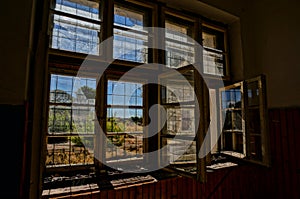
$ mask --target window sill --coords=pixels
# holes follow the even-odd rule
[[[73,176],[69,178],[61,176],[59,177],[53,177],[52,184],[47,186],[42,192],[42,198],[64,197],[65,196],[75,195],[87,193],[97,193],[103,190],[115,190],[144,185],[147,184],[155,183],[161,180],[178,176],[177,174],[165,171],[166,170],[158,170],[160,171],[151,172],[144,174],[133,174],[129,173],[125,174],[120,174],[116,172],[115,173],[111,172],[101,177],[101,180],[95,176],[91,177],[84,176]]]

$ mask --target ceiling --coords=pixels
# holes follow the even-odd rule
[[[209,18],[209,19],[219,21],[224,23],[229,24],[239,19],[238,18],[238,17],[225,11],[212,6],[202,2],[203,1],[195,0],[160,0],[158,1],[166,3],[169,7],[172,7],[178,9],[178,8],[191,11],[195,13],[199,13],[203,16]]]

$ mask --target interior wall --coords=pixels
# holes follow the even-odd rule
[[[31,46],[30,34],[32,26],[32,4],[33,0],[25,0],[17,3],[14,1],[1,1],[0,12],[1,18],[1,46],[0,50],[1,62],[0,85],[0,104],[17,104],[15,105],[23,104],[26,98],[27,86],[27,81],[29,65],[29,61]]]
[[[0,122],[1,126],[1,149],[2,153],[1,158],[3,175],[3,182],[0,189],[0,198],[20,198],[20,193],[24,191],[21,181],[23,180],[22,175],[24,168],[24,136],[26,127],[27,95],[27,87],[31,53],[32,46],[31,33],[33,25],[32,20],[33,0],[23,0],[21,1],[0,1],[0,7],[1,33],[0,46],[1,69],[0,76],[0,106],[1,118]]]
[[[244,68],[244,78],[250,78],[256,76],[262,73],[266,74],[267,82],[267,95],[268,107],[272,108],[300,106],[300,64],[298,59],[299,55],[300,37],[300,11],[299,13],[300,2],[296,0],[291,0],[285,1],[281,0],[277,1],[265,0],[255,0],[241,3],[234,0],[225,1],[215,0],[201,0],[201,1],[231,13],[240,17],[242,45]]]
[[[300,5],[299,1],[280,1],[259,0],[255,1],[252,1],[247,4],[245,12],[242,13],[241,18],[242,37],[244,54],[245,71],[244,73],[246,78],[254,76],[260,73],[265,73],[267,78],[267,87],[268,105],[273,108],[278,107],[300,106],[300,80],[299,76],[300,72],[299,54],[300,38],[299,39],[300,31],[300,14],[299,10]]]

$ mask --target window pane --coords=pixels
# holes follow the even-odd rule
[[[245,157],[246,150],[245,145],[245,125],[242,106],[242,97],[241,86],[239,85],[221,92],[221,112],[222,110],[221,121],[224,123],[221,123],[222,127],[221,126],[222,136],[222,152],[239,157]]]
[[[146,30],[143,30],[144,24],[144,14],[124,8],[115,5],[114,12],[114,23],[115,27],[114,28],[113,58],[117,59],[130,61],[143,63],[147,63],[148,59],[148,35]]]
[[[53,28],[51,36],[51,40],[50,47],[55,49],[64,50],[81,53],[92,54],[99,54],[99,37],[98,35],[100,31],[100,25],[91,23],[60,15],[54,14],[53,17]]]
[[[244,154],[244,138],[243,133],[233,133],[225,132],[223,136],[223,140],[224,144],[223,150],[225,150],[235,152],[242,154]]]
[[[251,106],[258,106],[260,102],[259,101],[259,89],[258,82],[252,82],[247,84],[248,92],[248,96],[247,94],[248,100],[248,105]]]
[[[95,161],[93,160],[94,152],[94,133],[95,111],[95,102],[96,80],[91,78],[82,78],[70,76],[51,74],[50,91],[50,96],[49,101],[50,103],[48,117],[47,152],[46,166],[63,166],[76,164],[91,164]]]
[[[226,90],[221,92],[222,102],[222,108],[241,108],[241,91],[240,87],[235,87],[237,88]]]
[[[255,160],[259,160],[262,161],[262,149],[261,136],[250,136],[250,158]]]
[[[177,68],[191,64],[195,63],[195,51],[193,46],[193,42],[188,38],[189,27],[187,26],[176,24],[169,21],[166,21],[165,25],[166,31],[166,65],[172,68]]]
[[[65,76],[61,76],[53,75],[51,76],[50,93],[50,102],[57,103],[71,103],[72,101],[73,83],[73,81],[71,77]]]
[[[213,49],[217,49],[217,36],[213,34],[209,34],[209,33],[204,32],[202,33],[203,41],[203,46],[208,47]]]
[[[70,76],[58,75],[53,75],[55,74],[51,75],[50,90],[50,97],[49,101],[52,103],[67,103],[86,104],[93,105],[95,104],[96,86],[96,81],[95,79],[87,78],[82,78]]]
[[[175,169],[192,174],[196,174],[197,170],[196,163],[197,152],[196,151],[196,142],[194,141],[192,142],[187,140],[179,139],[174,139],[164,138],[162,139],[163,145],[167,145],[167,150],[162,155],[162,161],[167,161],[168,165]]]
[[[91,164],[95,161],[93,160],[94,150],[94,144],[93,137],[78,137],[74,136],[68,137],[64,136],[66,137],[61,136],[63,137],[48,137],[47,149],[46,164],[47,166],[62,165],[66,165],[64,166],[75,164]]]
[[[142,106],[143,101],[142,100],[142,84],[139,84],[126,82],[109,81],[108,84],[108,88],[107,93],[108,91],[107,100],[107,104],[110,105],[115,105],[134,106]]]
[[[51,134],[73,133],[84,134],[94,134],[94,130],[95,112],[94,107],[86,106],[51,106],[49,107],[48,124],[48,133]]]
[[[133,29],[143,29],[144,23],[144,15],[139,12],[127,9],[119,6],[115,6],[114,11],[114,24],[126,27]]]
[[[168,108],[167,111],[167,134],[176,135],[195,135],[194,110],[194,108]]]
[[[186,102],[193,101],[194,99],[194,92],[192,87],[187,85],[188,84],[182,84],[174,82],[171,82],[167,84],[166,97],[166,103],[173,103]]]
[[[114,135],[107,135],[106,154],[106,159],[107,163],[120,162],[118,161],[123,162],[125,161],[142,159],[143,149],[143,136],[140,134],[118,134]]]
[[[142,85],[141,83],[113,81],[109,80],[107,85],[107,103],[109,107],[107,109],[107,116],[106,125],[107,137],[106,160],[108,163],[123,162],[129,160],[141,160],[143,152],[143,112]],[[134,109],[130,107],[135,106]]]
[[[224,67],[223,55],[221,51],[219,52],[212,52],[205,49],[203,51],[203,57],[204,73],[208,74],[217,75],[223,75],[224,73],[223,69]]]
[[[225,58],[223,54],[224,52],[224,33],[216,30],[205,28],[204,29],[203,33],[202,31],[203,47],[204,47],[203,52],[203,57],[204,73],[208,74],[217,75],[224,75],[224,68]]]
[[[85,0],[56,0],[55,6],[55,10],[56,10],[67,13],[83,17],[98,20],[100,20],[99,15],[99,3],[91,1]]]
[[[94,125],[95,119],[95,109],[94,107],[84,106],[73,106],[72,109],[73,128],[73,132],[75,132],[79,134],[94,134],[95,124]]]
[[[260,122],[261,120],[260,116],[260,112],[258,108],[256,109],[248,109],[247,116],[248,127],[247,129],[250,134],[261,134],[261,126]]]
[[[49,107],[48,124],[48,132],[51,133],[64,133],[71,132],[73,128],[72,123],[72,118],[71,107],[61,106],[51,106]]]

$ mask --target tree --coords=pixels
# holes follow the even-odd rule
[[[135,124],[140,125],[142,124],[142,120],[144,120],[140,117],[134,116],[136,117],[131,117],[131,119]]]
[[[51,100],[57,102],[55,103],[60,103],[71,102],[72,100],[72,96],[65,91],[57,89],[52,91],[51,90],[50,98]]]
[[[96,91],[96,90],[92,88],[87,86],[82,86],[84,87],[81,87],[82,92],[83,92],[87,99],[95,99]]]

